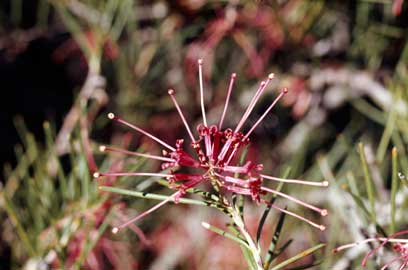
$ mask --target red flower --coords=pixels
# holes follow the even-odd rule
[[[285,87],[246,134],[241,131],[245,123],[268,84],[275,77],[271,73],[265,82],[263,80],[235,129],[227,128],[223,130],[223,124],[234,82],[236,77],[235,72],[231,77],[223,113],[217,125],[208,125],[205,112],[202,67],[202,59],[198,60],[202,118],[204,123],[197,126],[198,138],[191,130],[176,99],[174,89],[167,91],[177,110],[190,138],[190,146],[195,154],[194,157],[184,150],[185,145],[183,139],[176,140],[175,148],[142,129],[110,113],[108,117],[133,129],[149,137],[164,147],[163,156],[139,153],[103,146],[99,149],[103,151],[119,152],[131,155],[140,156],[163,161],[161,169],[169,169],[170,173],[158,173],[128,172],[118,173],[110,172],[93,174],[96,178],[102,176],[156,176],[165,178],[169,183],[170,188],[178,190],[165,200],[134,218],[113,229],[114,233],[157,209],[168,202],[173,201],[177,203],[187,190],[199,184],[204,182],[222,190],[249,196],[257,203],[268,203],[263,198],[264,194],[271,193],[289,200],[319,213],[323,216],[327,215],[327,210],[316,207],[284,193],[262,186],[264,180],[269,180],[316,186],[328,186],[328,181],[313,182],[291,179],[283,179],[262,174],[263,166],[249,160],[242,166],[233,164],[240,151],[250,143],[250,135],[275,105],[288,91]],[[313,222],[301,216],[272,204],[272,207],[304,221],[324,231],[324,226]],[[177,173],[178,168],[193,168],[201,173]],[[238,174],[242,177],[238,178],[234,174]]]
[[[404,0],[394,0],[393,3],[392,8],[392,12],[395,16],[399,16],[401,14],[402,10],[402,8]]]

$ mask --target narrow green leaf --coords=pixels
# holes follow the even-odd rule
[[[211,225],[205,222],[202,222],[201,225],[206,229],[216,233],[231,240],[232,240],[245,247],[248,249],[250,249],[249,245],[242,239],[238,236],[236,236],[221,229],[217,227]]]
[[[391,206],[391,234],[395,233],[396,227],[395,215],[396,211],[396,197],[397,191],[399,187],[398,174],[398,153],[397,148],[394,147],[392,150],[392,175],[391,192],[391,196],[390,200]]]
[[[21,140],[24,146],[27,148],[29,143],[27,140],[26,134],[30,133],[29,132],[26,126],[22,117],[20,116],[18,116],[13,119],[14,125]]]
[[[200,189],[196,188],[190,188],[185,191],[192,194],[196,194],[202,196],[203,200],[202,202],[206,205],[220,210],[228,215],[230,214],[228,209],[225,205],[216,194],[208,191],[204,191]],[[160,179],[156,181],[156,182],[166,187],[169,187],[169,183],[165,180]]]
[[[347,179],[351,192],[357,196],[358,197],[360,197],[361,196],[357,186],[356,183],[356,181],[354,175],[350,170],[348,173],[347,171]]]
[[[293,239],[290,239],[288,240],[279,248],[272,254],[274,257],[275,258],[279,257],[290,245],[293,241]]]
[[[401,132],[397,131],[393,133],[392,139],[394,144],[397,148],[399,153],[398,157],[400,164],[400,168],[405,175],[408,175],[408,156],[405,149],[405,146],[400,135],[400,133]]]
[[[318,266],[318,265],[322,264],[323,260],[319,260],[319,261],[314,262],[298,266],[290,268],[285,269],[288,270],[301,270],[308,269],[312,267]]]
[[[100,186],[99,189],[103,191],[106,191],[120,194],[125,195],[133,196],[135,197],[148,199],[157,200],[165,200],[169,198],[169,196],[151,193],[135,191],[113,187],[107,186]],[[179,203],[187,204],[200,205],[204,206],[208,205],[205,202],[193,199],[183,198],[179,198]]]
[[[358,143],[360,158],[361,159],[362,167],[364,175],[365,185],[368,198],[370,205],[370,210],[371,218],[373,223],[376,223],[376,219],[375,202],[376,198],[375,197],[375,188],[374,183],[370,174],[370,173],[365,153],[363,143]]]
[[[122,1],[110,0],[106,0],[103,7],[103,19],[106,20],[105,23],[106,24],[110,26],[112,26],[114,21],[117,10],[119,5]]]
[[[147,163],[147,159],[145,158],[140,158],[136,164],[131,164],[133,165],[128,167],[130,168],[126,168],[126,171],[140,171]],[[147,181],[143,181],[137,184],[136,189],[140,191],[144,190],[151,185],[146,185],[146,183],[144,182],[148,181],[153,182],[155,181],[150,181],[154,179],[155,178],[148,178],[145,180]],[[123,176],[118,179],[118,183],[120,184],[124,183],[128,180],[131,179],[131,176]]]
[[[353,101],[351,101],[351,103],[355,109],[363,114],[363,115],[377,123],[384,125],[386,120],[384,113],[380,110],[376,108],[363,99],[357,99]]]
[[[284,212],[280,213],[279,219],[277,224],[270,244],[268,250],[265,261],[264,266],[265,269],[269,269],[269,267],[271,263],[276,257],[275,251],[279,238],[280,237],[286,215]]]
[[[60,3],[60,1],[51,1],[55,8],[57,10],[63,21],[65,26],[71,33],[77,42],[79,46],[83,52],[85,56],[89,58],[91,54],[91,50],[89,47],[88,41],[87,40],[83,33],[82,29],[76,18],[70,14],[70,13],[64,5],[64,4]]]
[[[391,108],[388,114],[389,114],[388,119],[386,123],[385,128],[378,147],[376,155],[376,158],[378,162],[382,162],[383,160],[393,132],[396,120],[397,115],[396,110],[396,106],[391,106]],[[401,91],[397,91],[394,98],[393,103],[397,104],[401,99],[400,97],[401,95]]]
[[[77,168],[74,166],[76,157],[74,151],[73,151],[75,144],[71,136],[69,139],[69,143],[71,151],[68,152],[69,160],[69,164],[71,165],[71,169],[68,175],[68,179],[67,194],[69,200],[74,200],[76,195],[76,188],[78,180],[76,176],[76,172]]]
[[[371,215],[369,211],[366,207],[363,201],[360,197],[361,196],[356,195],[351,192],[348,193],[351,195],[355,202],[360,208],[367,216],[368,219],[369,217],[370,219]]]
[[[26,249],[26,250],[31,257],[34,257],[38,255],[35,250],[28,236],[26,231],[23,227],[20,220],[17,215],[14,209],[14,206],[11,201],[7,198],[3,192],[1,194],[0,192],[0,197],[1,205],[3,205],[13,225],[16,229],[18,235],[23,244]]]
[[[235,192],[232,196],[232,198],[234,205],[236,205],[238,210],[239,210],[241,217],[244,221],[244,205],[245,199],[243,195],[241,194],[235,194]],[[243,150],[238,164],[241,166],[243,165],[248,152],[249,146],[248,144]],[[234,176],[234,177],[239,178],[239,173],[235,173]]]
[[[259,246],[259,243],[263,227],[267,217],[272,207],[271,206],[275,201],[277,197],[277,196],[275,193],[271,198],[269,206],[268,204],[265,209],[258,225],[256,237],[256,240]],[[288,177],[290,172],[290,168],[287,168],[282,175],[281,178],[286,178]],[[279,191],[282,189],[284,183],[282,182],[277,186],[276,190]]]
[[[349,193],[353,198],[356,203],[367,217],[368,218],[372,217],[371,216],[370,212],[368,210],[364,204],[364,203],[360,197],[350,192]],[[376,222],[374,222],[374,223],[376,227],[377,232],[381,234],[382,234],[385,238],[387,234],[386,234],[384,229]]]
[[[323,248],[326,245],[324,244],[318,244],[318,245],[303,251],[300,253],[282,262],[270,269],[271,270],[276,270],[281,269],[292,263],[296,262],[296,261],[301,259],[311,254],[319,249]]]
[[[49,122],[45,122],[44,121],[43,126],[47,148],[49,152],[48,157],[49,161],[47,162],[54,162],[57,167],[57,173],[59,184],[59,188],[61,193],[63,197],[63,199],[67,199],[67,178],[64,172],[60,161],[57,155],[55,154],[54,143],[55,138]]]
[[[142,178],[141,177],[140,183],[136,186],[136,190],[141,191],[145,190],[152,186],[155,183],[157,183],[164,186],[169,187],[169,182],[163,179],[161,178],[163,177],[154,176],[150,176],[152,177]],[[170,170],[163,170],[159,172],[162,173],[166,174],[170,172]],[[146,162],[146,158],[143,158],[143,161]],[[123,181],[119,182],[122,183]],[[132,176],[127,176],[130,177]]]
[[[206,191],[196,188],[191,188],[186,191],[193,194],[196,194],[202,196],[205,201],[210,202],[214,204],[221,204],[220,198],[215,194],[208,191]]]
[[[115,22],[112,23],[112,26],[109,34],[112,40],[115,41],[119,38],[121,33],[131,17],[131,15],[134,9],[133,8],[133,1],[127,0],[122,0],[119,7],[117,10],[117,14]]]
[[[408,42],[406,42],[403,49],[395,69],[396,70],[397,78],[401,79],[401,81],[405,81],[406,80],[407,72],[408,53]]]
[[[88,238],[83,249],[82,249],[78,259],[77,259],[73,268],[74,269],[81,269],[85,260],[96,244],[100,238],[106,230],[111,220],[112,212],[111,210],[110,212],[105,218],[103,222],[99,227],[96,235],[92,234],[88,234]]]
[[[84,156],[80,156],[77,160],[77,165],[78,169],[79,177],[81,180],[81,190],[80,195],[81,193],[81,199],[84,204],[84,208],[88,204],[90,192],[90,188],[91,182],[90,184],[91,178],[89,172],[88,164],[86,159]]]

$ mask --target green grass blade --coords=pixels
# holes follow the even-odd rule
[[[375,188],[374,183],[370,174],[368,165],[364,149],[364,147],[363,143],[358,143],[360,157],[362,165],[363,172],[364,174],[365,186],[368,198],[370,205],[370,210],[371,218],[373,223],[376,223],[376,219],[375,202],[376,198],[375,197]]]
[[[392,173],[391,194],[390,202],[391,208],[391,233],[395,233],[396,227],[395,215],[396,211],[396,197],[397,191],[399,187],[398,174],[398,153],[397,148],[394,147],[392,150]]]
[[[85,260],[96,244],[100,238],[106,230],[111,220],[112,212],[110,212],[105,218],[102,224],[98,228],[96,236],[92,237],[90,237],[94,235],[93,234],[89,234],[89,236],[86,242],[84,247],[81,251],[81,253],[79,257],[76,261],[74,266],[73,269],[81,269]]]
[[[373,120],[373,121],[382,125],[384,125],[386,121],[386,119],[383,112],[370,104],[366,101],[362,99],[357,99],[351,102],[351,103],[355,109],[361,113],[369,119]]]
[[[355,202],[360,208],[367,217],[368,219],[371,218],[371,214],[367,208],[365,207],[364,203],[360,197],[350,192],[348,193],[351,195]],[[387,235],[384,229],[376,222],[374,222],[374,223],[376,227],[377,232],[386,237]]]
[[[351,195],[355,202],[360,208],[363,212],[363,213],[367,215],[368,218],[372,217],[371,216],[370,212],[366,207],[364,204],[364,203],[360,196],[356,195],[351,192],[348,193]]]
[[[77,19],[73,16],[70,13],[64,5],[64,4],[60,3],[60,1],[51,1],[55,8],[58,12],[65,26],[71,33],[77,42],[79,46],[83,52],[88,58],[91,54],[88,42],[83,34],[83,30]]]
[[[359,190],[357,186],[356,181],[354,174],[350,171],[348,171],[346,176],[348,184],[352,193],[359,197],[361,196]]]
[[[126,25],[128,21],[131,17],[131,15],[134,9],[133,5],[133,1],[129,0],[122,0],[118,9],[117,8],[117,13],[118,13],[115,21],[112,25],[112,27],[109,34],[112,40],[115,41],[119,39],[121,33]]]
[[[393,133],[396,120],[397,117],[396,106],[391,106],[389,113],[388,119],[386,123],[385,128],[378,147],[376,155],[376,158],[378,162],[382,162],[384,158],[387,148],[391,139]],[[400,99],[401,93],[400,91],[397,91],[394,102],[396,105]]]
[[[3,206],[7,213],[12,223],[16,229],[17,233],[17,234],[22,242],[28,253],[31,257],[33,257],[37,256],[36,252],[28,236],[26,231],[23,227],[14,209],[14,207],[10,200],[6,197],[4,193],[0,193],[0,205],[4,205]]]
[[[397,148],[399,153],[398,157],[400,164],[400,168],[405,175],[408,175],[408,156],[405,150],[405,146],[403,142],[399,132],[397,131],[393,133],[392,139],[394,144]]]
[[[57,177],[58,177],[60,193],[62,194],[63,198],[63,199],[67,199],[67,179],[58,156],[55,154],[54,147],[54,142],[55,138],[49,122],[45,122],[44,121],[43,126],[47,148],[49,157],[48,156],[49,162],[54,162],[55,160],[55,164],[57,171]]]

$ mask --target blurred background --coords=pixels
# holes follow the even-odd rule
[[[408,141],[407,101],[408,71],[408,4],[401,0],[314,1],[300,0],[250,0],[246,1],[178,0],[171,1],[96,0],[5,0],[0,2],[0,79],[2,91],[0,120],[1,134],[0,162],[2,166],[0,197],[0,269],[248,269],[237,244],[201,228],[200,222],[205,220],[223,227],[227,220],[214,210],[192,206],[167,206],[120,235],[111,235],[110,228],[152,204],[148,201],[99,191],[91,173],[101,170],[136,171],[159,171],[159,164],[118,155],[100,154],[97,147],[102,144],[110,144],[124,148],[160,153],[160,148],[143,137],[108,121],[106,114],[111,111],[132,123],[147,129],[168,143],[186,137],[183,126],[167,94],[167,88],[175,88],[180,106],[193,127],[200,123],[197,58],[204,58],[205,101],[209,122],[216,123],[222,111],[231,73],[238,74],[224,126],[235,126],[259,84],[272,71],[275,78],[249,118],[246,128],[255,122],[284,86],[290,91],[254,133],[249,154],[257,161],[262,163],[269,174],[278,175],[290,167],[290,176],[314,180],[328,179],[332,184],[325,195],[320,190],[292,187],[287,190],[329,208],[330,218],[321,220],[330,229],[318,233],[299,222],[289,219],[281,237],[295,240],[275,261],[283,260],[315,243],[326,242],[328,246],[304,262],[320,261],[313,269],[355,269],[369,247],[351,254],[332,255],[330,250],[339,244],[356,241],[381,230],[390,232],[407,228],[407,217],[402,214],[406,203],[406,190],[391,184],[396,174],[403,183],[408,167],[406,148]],[[122,177],[105,179],[103,184],[138,190],[160,192],[167,190],[155,182]],[[376,218],[366,216],[366,208],[373,200],[363,183],[368,174],[376,190]],[[253,233],[264,207],[251,204],[245,220]],[[275,226],[277,214],[273,212],[264,228]],[[399,153],[393,164],[391,149],[395,146]],[[266,247],[272,232],[264,229]]]

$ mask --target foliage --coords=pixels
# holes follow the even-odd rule
[[[0,190],[1,245],[10,247],[12,269],[59,269],[231,269],[357,269],[363,261],[368,269],[379,269],[397,257],[404,267],[404,235],[408,222],[406,214],[408,177],[408,97],[406,91],[408,84],[407,4],[397,0],[321,1],[292,0],[282,1],[127,1],[105,0],[36,1],[36,22],[30,28],[24,25],[25,1],[13,0],[3,6],[0,15],[0,50],[10,59],[16,59],[32,41],[54,32],[69,33],[70,39],[52,54],[58,64],[78,56],[87,68],[82,70],[87,76],[82,86],[74,91],[77,96],[61,127],[44,122],[44,141],[40,140],[25,128],[18,117],[16,123],[23,146],[16,146],[16,166],[4,165],[4,182]],[[154,177],[110,177],[93,180],[94,172],[159,171],[159,164],[121,154],[102,155],[97,151],[100,144],[117,145],[147,153],[158,153],[161,149],[141,136],[125,134],[118,126],[108,124],[105,111],[109,109],[155,134],[167,142],[183,137],[183,125],[166,94],[169,87],[176,89],[179,104],[193,127],[201,121],[196,63],[198,58],[204,58],[203,78],[206,91],[205,101],[209,122],[215,122],[222,112],[230,73],[237,73],[236,85],[225,122],[229,127],[237,122],[257,87],[256,81],[272,71],[277,76],[272,82],[272,89],[289,87],[289,92],[279,103],[273,115],[268,115],[255,132],[248,155],[251,160],[262,161],[265,169],[284,178],[325,179],[331,184],[326,191],[289,184],[275,186],[275,190],[290,194],[300,194],[304,200],[328,208],[330,214],[323,219],[305,211],[302,216],[323,222],[327,228],[323,233],[313,229],[282,212],[274,212],[270,205],[257,205],[237,194],[229,196],[201,186],[186,189],[187,196],[180,198],[180,204],[167,206],[133,224],[129,229],[114,235],[109,231],[148,207],[153,200],[168,200],[168,182]],[[249,129],[262,114],[275,95],[263,95],[243,129]],[[287,202],[292,211],[302,211],[300,207]]]

